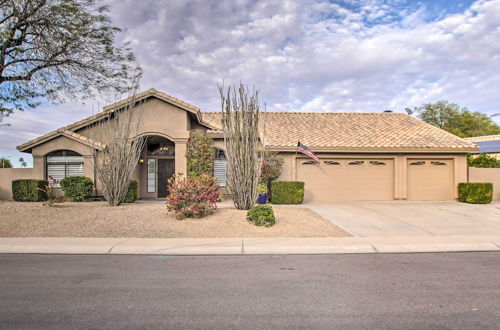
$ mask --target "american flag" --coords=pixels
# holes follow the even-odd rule
[[[316,155],[308,149],[308,147],[298,141],[297,147],[297,151],[309,157],[319,164],[320,162],[320,161]]]

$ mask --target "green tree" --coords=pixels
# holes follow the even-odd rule
[[[20,156],[19,161],[20,165],[21,163],[21,167],[25,168],[27,167],[27,163],[22,156],[21,158]]]
[[[443,129],[460,137],[468,137],[488,135],[500,134],[500,127],[488,116],[479,112],[473,112],[464,107],[460,107],[459,105],[445,101],[437,101],[439,102],[425,104],[417,108],[417,111],[412,111],[418,113],[418,117],[425,122]]]
[[[194,130],[190,131],[190,137],[187,144],[186,149],[187,173],[188,177],[196,177],[205,174],[209,176],[213,176],[213,170],[215,154],[215,151],[212,140],[205,132]]]
[[[11,161],[9,159],[5,158],[0,158],[0,168],[11,168],[13,167]]]
[[[97,5],[98,0],[2,0],[0,4],[0,119],[16,110],[37,107],[43,98],[53,102],[69,99],[89,97],[99,92],[121,93],[129,90],[130,82],[141,73],[134,63],[135,57],[128,47],[118,47],[114,45],[115,35],[121,30],[112,25],[108,14],[108,7]]]
[[[470,155],[467,156],[468,167],[484,168],[499,168],[500,166],[500,160],[499,160],[494,157],[484,153],[482,153],[476,156]]]

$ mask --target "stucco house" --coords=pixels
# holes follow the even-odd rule
[[[472,143],[402,113],[336,113],[267,112],[262,114],[266,122],[265,136],[260,137],[265,149],[279,153],[285,161],[280,180],[299,180],[305,182],[305,201],[376,200],[452,200],[457,197],[456,187],[459,182],[467,182],[466,153],[477,151],[478,147]],[[151,88],[137,95],[135,100],[142,101],[144,123],[141,134],[148,139],[133,177],[139,181],[139,198],[164,198],[167,193],[165,181],[174,173],[186,171],[185,152],[190,130],[197,129],[206,130],[213,139],[217,150],[214,174],[225,186],[225,164],[220,117],[218,112],[203,112],[197,107]],[[130,100],[124,100],[106,107],[100,113],[39,137],[19,146],[17,150],[33,154],[34,168],[26,171],[12,171],[9,178],[0,179],[0,197],[10,198],[10,181],[17,178],[36,178],[45,179],[51,176],[59,179],[74,175],[84,175],[94,180],[99,191],[99,186],[94,173],[91,147],[99,148],[99,141],[93,141],[88,127],[107,114],[126,106]],[[296,151],[297,140],[306,145],[322,160],[319,165]]]

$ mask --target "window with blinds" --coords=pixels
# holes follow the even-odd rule
[[[148,159],[147,164],[147,191],[148,193],[152,193],[156,192],[156,159]]]
[[[84,158],[79,154],[75,152],[68,150],[61,150],[49,154],[46,158],[46,170],[47,178],[51,184],[53,180],[61,180],[67,177],[74,176],[84,176]],[[58,184],[53,187],[59,187]]]
[[[223,150],[221,149],[216,149],[216,151],[214,163],[214,176],[218,181],[218,182],[221,187],[225,187],[227,185],[226,168],[226,158]]]

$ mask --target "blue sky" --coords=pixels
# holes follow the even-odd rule
[[[492,114],[500,111],[500,0],[456,1],[347,0],[339,1],[307,0],[164,1],[158,0],[105,0],[110,5],[113,22],[123,29],[119,42],[130,42],[144,71],[141,89],[156,88],[198,106],[203,110],[216,110],[220,108],[217,84],[224,79],[228,83],[241,81],[258,87],[269,111],[381,111],[387,109],[399,111],[425,103],[447,100],[476,111]],[[53,105],[46,104],[33,111],[19,112],[4,120],[13,127],[0,127],[0,155],[6,155],[15,161],[22,155],[14,151],[16,146],[40,135],[96,113],[115,96],[102,96],[94,99]]]

